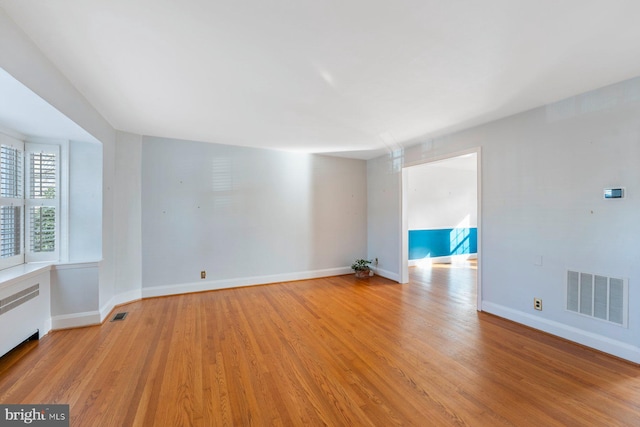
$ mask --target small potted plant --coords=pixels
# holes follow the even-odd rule
[[[356,277],[368,277],[372,275],[371,270],[369,266],[373,261],[362,259],[358,259],[350,266],[355,272]]]

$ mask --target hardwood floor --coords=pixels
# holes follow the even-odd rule
[[[435,266],[426,270],[411,269],[411,284],[400,285],[379,277],[364,279],[346,276],[143,300],[123,306],[117,310],[130,312],[123,322],[107,322],[101,326],[53,332],[39,342],[28,343],[0,360],[0,403],[69,403],[72,426],[224,426],[272,425],[387,426],[393,425],[554,426],[589,426],[640,425],[640,367],[475,310],[475,269]]]

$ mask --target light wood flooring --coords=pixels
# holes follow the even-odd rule
[[[475,269],[436,265],[428,269],[411,269],[411,283],[400,285],[382,278],[356,279],[352,275],[143,300],[118,308],[129,313],[123,322],[107,322],[100,326],[53,332],[38,342],[28,343],[0,360],[0,403],[70,403],[71,426],[228,426],[273,425],[383,426],[402,425],[429,426],[640,426],[640,367],[475,310]]]

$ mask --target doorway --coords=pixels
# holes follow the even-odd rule
[[[454,267],[459,262],[474,268],[477,261],[476,298],[477,309],[481,310],[481,191],[480,149],[476,148],[405,167],[402,171],[402,226],[401,283],[407,283],[409,279],[409,265],[428,266],[443,263]]]

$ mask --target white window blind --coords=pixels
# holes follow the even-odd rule
[[[57,161],[55,153],[29,152],[30,162],[30,197],[34,199],[56,199],[57,174]]]
[[[2,144],[0,147],[0,197],[6,198],[22,199],[23,166],[23,153],[21,145],[17,147]]]
[[[26,226],[27,230],[26,235],[27,239],[26,262],[58,260],[59,251],[59,183],[60,179],[59,166],[59,147],[54,145],[34,144],[27,144],[26,165],[27,169]]]
[[[56,246],[56,208],[48,206],[32,206],[29,211],[30,227],[29,244],[30,251],[35,253],[48,252],[55,252]]]
[[[23,223],[24,206],[23,183],[24,146],[23,142],[0,134],[0,269],[20,264],[25,262],[23,243],[23,234],[24,230]]]
[[[4,259],[21,255],[22,243],[22,206],[0,206],[0,257]]]

